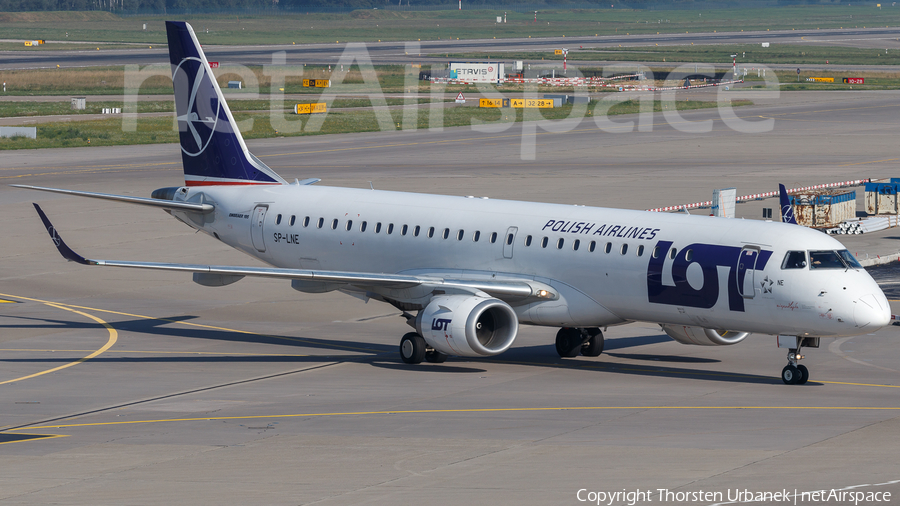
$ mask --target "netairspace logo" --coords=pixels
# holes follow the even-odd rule
[[[729,489],[725,491],[672,491],[668,489],[659,489],[608,491],[590,491],[584,488],[577,491],[576,497],[579,502],[600,505],[626,504],[630,506],[641,504],[673,504],[684,503],[691,504],[704,503],[717,505],[750,503],[781,504],[816,503],[864,505],[891,502],[891,492],[864,491],[841,489],[803,491],[783,489],[778,491],[752,491],[748,489]]]

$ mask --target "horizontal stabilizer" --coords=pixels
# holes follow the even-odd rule
[[[13,184],[12,187],[30,189],[85,197],[116,201],[162,208],[167,209],[193,211],[203,213],[211,213],[214,209],[214,205],[206,203],[197,203],[179,202],[150,198],[127,196],[90,192],[23,185]]]

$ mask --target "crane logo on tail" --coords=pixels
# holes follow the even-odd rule
[[[173,81],[176,97],[176,106],[185,104],[185,111],[178,107],[177,118],[180,132],[190,132],[190,138],[186,139],[182,136],[181,148],[184,153],[189,156],[197,156],[204,152],[212,139],[219,121],[221,106],[215,90],[210,90],[214,85],[201,59],[196,57],[185,57],[173,73]],[[182,100],[186,95],[188,100]]]

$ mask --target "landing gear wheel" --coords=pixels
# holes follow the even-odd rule
[[[576,328],[561,328],[558,332],[556,338],[556,350],[560,357],[567,358],[576,357],[581,350],[582,344],[582,338],[580,330]]]
[[[596,328],[586,329],[586,330],[591,337],[588,341],[583,344],[580,351],[583,356],[590,357],[594,357],[598,356],[602,353],[604,346],[604,338],[601,330]]]
[[[791,364],[787,364],[783,369],[781,374],[783,382],[786,384],[798,384],[802,377],[803,376],[800,370],[795,366]]]
[[[796,384],[804,384],[808,382],[809,376],[809,372],[806,366],[797,364],[799,365],[796,366],[801,375]]]
[[[448,355],[435,350],[427,351],[426,352],[424,357],[427,362],[434,363],[442,363],[448,359]]]
[[[426,343],[423,337],[415,333],[407,333],[401,338],[400,349],[400,354],[403,361],[408,364],[418,364],[422,362],[426,355]]]

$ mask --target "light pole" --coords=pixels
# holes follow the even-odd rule
[[[736,63],[736,54],[732,54],[733,62],[733,76],[735,77],[737,76]]]

